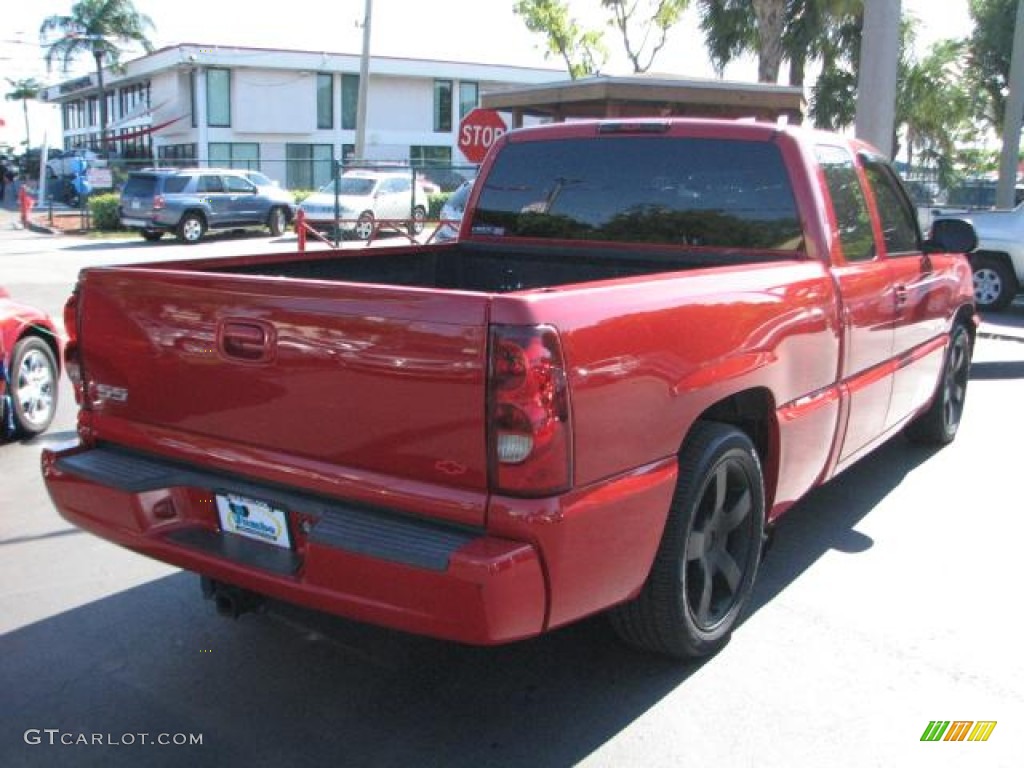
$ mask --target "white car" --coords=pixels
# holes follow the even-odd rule
[[[86,167],[101,168],[107,167],[108,163],[107,155],[87,148],[80,148],[66,151],[56,150],[51,151],[47,164],[48,177],[55,178],[73,176],[79,165],[78,160],[84,161]]]
[[[473,181],[466,181],[455,191],[450,195],[442,207],[440,215],[440,223],[434,236],[435,242],[443,242],[457,239],[459,234],[461,224],[466,204],[473,187]]]
[[[317,229],[339,229],[345,233],[351,233],[361,240],[368,240],[378,228],[396,229],[400,227],[415,235],[422,232],[428,209],[428,194],[419,184],[414,191],[410,175],[406,173],[355,170],[346,173],[338,179],[337,194],[333,180],[305,199],[299,206],[308,224]],[[335,215],[336,200],[338,209],[337,221]]]
[[[1024,203],[1011,210],[996,210],[972,211],[949,217],[966,219],[973,224],[979,240],[977,249],[968,255],[973,269],[974,288],[977,307],[982,310],[1000,310],[1009,305],[1017,294],[1024,290]]]

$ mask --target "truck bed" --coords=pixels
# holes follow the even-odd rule
[[[457,243],[437,247],[385,248],[355,252],[334,251],[320,254],[282,254],[238,262],[204,263],[203,271],[283,278],[322,280],[492,293],[504,293],[718,266],[751,263],[793,258],[794,253],[689,249],[681,250],[604,247],[590,245],[585,248],[561,248],[555,253],[550,246],[536,248],[470,245]]]

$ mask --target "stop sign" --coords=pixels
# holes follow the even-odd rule
[[[482,162],[488,150],[500,136],[507,132],[507,126],[497,111],[477,108],[466,115],[461,122],[459,128],[458,147],[469,162],[476,163]]]

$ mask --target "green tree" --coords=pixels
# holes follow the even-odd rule
[[[789,61],[789,84],[803,87],[808,64],[813,61],[837,63],[849,56],[850,37],[845,31],[853,19],[857,19],[859,40],[859,21],[863,0],[698,0],[701,18],[701,26],[713,65],[721,72],[729,62],[748,52],[758,57],[758,78],[760,82],[778,83],[782,62]],[[824,74],[831,77],[832,73],[827,67]]]
[[[758,45],[758,82],[777,83],[784,54],[783,39],[787,21],[787,0],[751,0],[757,25]]]
[[[1009,82],[1010,62],[1012,54],[1014,25],[1018,4],[1017,0],[969,0],[969,12],[975,26],[969,40],[969,58],[967,74],[979,97],[976,103],[977,116],[986,121],[998,132],[1002,132]]]
[[[832,7],[833,14],[813,46],[814,53],[821,63],[821,73],[811,89],[809,114],[816,127],[828,130],[840,130],[853,124],[855,120],[857,88],[859,77],[859,57],[863,16],[863,3],[859,0],[851,2],[841,0]]]
[[[6,95],[6,99],[12,101],[21,101],[23,105],[25,128],[25,146],[26,150],[31,147],[30,132],[30,125],[27,104],[28,100],[35,100],[44,86],[34,78],[26,78],[15,80],[5,78],[12,88]]]
[[[689,4],[689,0],[602,0],[602,5],[610,12],[612,17],[609,23],[616,28],[621,36],[625,52],[632,65],[634,73],[641,73],[649,70],[657,54],[664,46],[667,40],[668,31],[677,23]]]
[[[917,159],[938,170],[941,182],[947,186],[952,182],[957,142],[973,130],[971,94],[964,85],[962,74],[967,45],[964,41],[950,40],[937,42],[922,59],[918,60],[913,56],[913,30],[910,24],[904,24],[903,47],[899,71],[896,110],[896,127],[904,136],[908,166],[913,166]]]
[[[56,61],[60,61],[64,70],[80,55],[90,54],[95,62],[100,120],[101,141],[106,144],[107,114],[103,74],[104,64],[116,68],[120,63],[120,44],[140,44],[148,52],[152,52],[153,46],[146,36],[146,30],[154,28],[150,18],[138,12],[131,0],[78,0],[71,8],[71,15],[57,15],[46,18],[40,28],[41,43],[45,49],[45,58],[48,68]],[[50,38],[55,34],[60,35],[54,41]]]
[[[572,80],[597,73],[607,60],[607,54],[603,44],[603,36],[600,31],[583,29],[575,19],[570,16],[567,3],[562,0],[517,0],[514,6],[514,12],[521,17],[529,30],[547,37],[546,57],[554,55],[562,59]]]

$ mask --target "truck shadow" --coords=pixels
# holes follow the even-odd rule
[[[993,380],[1016,379],[1024,378],[1024,361],[987,361],[972,363],[970,374],[970,380]]]
[[[630,651],[620,645],[601,616],[539,638],[498,648],[476,648],[402,634],[274,603],[263,615],[247,615],[235,622],[217,617],[211,604],[200,599],[196,576],[179,572],[17,629],[3,636],[0,671],[8,692],[0,706],[0,765],[53,764],[54,750],[89,765],[132,764],[195,766],[317,764],[392,766],[569,766],[592,754],[671,694],[685,708],[687,681],[703,664],[683,664]],[[775,546],[763,565],[750,611],[766,606],[828,551],[862,552],[874,543],[854,529],[904,477],[933,453],[896,439],[802,501],[779,523]],[[139,746],[91,746],[86,749],[26,744],[25,731],[33,728],[92,734],[202,734],[203,745],[156,750]],[[727,650],[709,664],[726,663]]]
[[[752,613],[768,603],[825,554],[832,551],[854,554],[869,550],[874,544],[872,539],[855,529],[902,481],[909,473],[933,456],[940,449],[908,443],[904,438],[897,436],[829,482],[811,492],[781,518],[775,527],[772,544],[761,566],[751,608]]]

